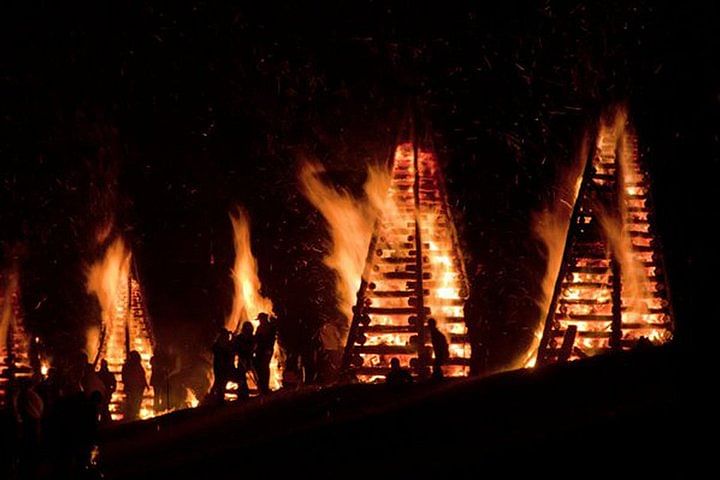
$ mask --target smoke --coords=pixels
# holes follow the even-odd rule
[[[394,207],[387,197],[391,174],[384,168],[372,166],[368,168],[368,175],[364,187],[365,197],[360,200],[347,191],[337,189],[323,182],[322,177],[326,170],[321,164],[306,161],[301,167],[299,177],[302,192],[310,202],[322,215],[327,222],[331,240],[330,253],[324,258],[324,263],[336,273],[336,293],[338,306],[343,318],[323,328],[322,340],[326,349],[339,349],[344,344],[361,280],[376,219],[381,211],[391,211]]]

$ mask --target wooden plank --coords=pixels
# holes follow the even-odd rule
[[[624,330],[651,329],[668,330],[672,328],[672,323],[668,322],[656,324],[638,323],[623,323],[622,328]]]
[[[365,313],[372,314],[397,315],[409,315],[418,313],[418,308],[414,307],[369,307],[365,309]]]
[[[559,304],[572,305],[605,305],[610,304],[610,300],[604,301],[599,301],[595,299],[580,299],[582,298],[574,299],[560,298],[558,301]]]
[[[577,273],[598,274],[610,274],[610,267],[580,267],[572,265],[568,267],[568,271],[572,273]]]
[[[609,338],[611,334],[610,330],[604,331],[584,331],[576,331],[575,337],[592,338]],[[565,337],[567,330],[556,330],[552,334],[555,338],[561,337]],[[577,325],[571,325],[570,327],[577,329]]]
[[[401,298],[415,296],[416,292],[413,290],[400,290],[394,291],[370,290],[368,297],[389,298]],[[430,294],[428,290],[424,290],[422,294],[426,296]]]
[[[354,348],[354,352],[360,354],[369,354],[392,355],[407,355],[416,353],[416,349],[414,346],[406,345],[407,346],[399,345],[356,345]]]
[[[413,272],[386,272],[381,275],[387,279],[400,279],[413,280],[416,278],[416,274]],[[423,273],[422,276],[423,279],[430,279],[430,273]]]
[[[563,337],[563,341],[562,345],[558,354],[558,361],[566,361],[570,358],[575,340],[577,332],[577,326],[571,324],[564,333]]]
[[[415,333],[415,327],[411,325],[371,325],[362,329],[363,333],[375,334],[410,333]]]
[[[570,316],[566,315],[555,315],[556,320],[567,321],[590,321],[588,322],[598,321],[611,322],[614,317],[610,314],[606,315],[574,315]]]
[[[378,258],[378,259],[376,264],[380,264],[384,263],[391,264],[414,264],[416,260],[415,256],[399,257],[388,257],[382,256]]]

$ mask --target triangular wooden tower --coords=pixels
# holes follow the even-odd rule
[[[388,208],[377,222],[370,246],[365,269],[343,358],[342,370],[366,382],[378,381],[387,374],[392,357],[396,357],[418,377],[428,376],[433,356],[430,340],[425,327],[429,318],[436,319],[438,327],[447,337],[450,349],[450,360],[443,370],[447,376],[463,376],[469,373],[470,346],[464,321],[463,306],[468,291],[463,259],[445,193],[444,182],[435,153],[430,147],[413,142],[398,144],[392,158],[391,182],[388,193]]]
[[[608,352],[633,348],[643,337],[653,344],[664,343],[672,337],[672,316],[658,238],[653,228],[648,175],[639,164],[637,139],[629,126],[624,112],[618,111],[611,123],[604,123],[599,128],[595,150],[585,169],[571,220],[560,270],[548,313],[536,363],[541,364],[577,359]]]
[[[123,407],[125,396],[123,388],[121,374],[123,365],[130,351],[137,350],[140,354],[148,383],[152,372],[150,361],[153,355],[154,343],[154,338],[143,295],[134,262],[131,262],[131,266],[127,280],[119,289],[115,304],[115,314],[109,330],[103,329],[100,338],[100,348],[95,362],[98,366],[101,359],[105,359],[108,363],[108,368],[115,376],[117,383],[117,389],[111,399],[110,409],[113,420],[123,420]],[[145,391],[141,406],[140,417],[147,418],[154,415],[154,393],[151,387]]]
[[[0,405],[5,406],[14,383],[18,379],[24,378],[31,379],[34,374],[31,358],[31,341],[24,326],[16,273],[12,271],[0,272],[0,314],[3,318],[0,323],[6,332],[5,340],[0,347]]]

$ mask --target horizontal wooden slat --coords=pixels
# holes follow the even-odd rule
[[[413,280],[416,278],[416,274],[413,272],[386,272],[381,275],[385,278],[390,279],[402,279]],[[430,279],[430,273],[422,273],[423,279]]]
[[[556,320],[567,321],[612,321],[612,314],[606,315],[578,315],[566,316],[556,315]]]
[[[417,351],[413,346],[387,345],[357,345],[353,347],[354,353],[365,354],[397,355],[408,354],[413,354]]]
[[[399,333],[416,333],[416,327],[409,325],[371,325],[362,329],[362,332],[368,334],[376,334]]]
[[[397,315],[410,315],[418,313],[418,308],[414,307],[369,307],[365,309],[365,313],[372,314]],[[428,309],[425,310],[429,311]]]
[[[381,290],[369,290],[367,295],[371,297],[388,298],[396,298],[411,297],[416,295],[416,291],[412,290],[383,291]],[[429,290],[424,290],[422,295],[426,296],[429,295]]]

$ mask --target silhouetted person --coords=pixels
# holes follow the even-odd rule
[[[428,326],[431,338],[432,345],[434,353],[433,372],[433,377],[437,379],[443,378],[442,365],[447,361],[449,357],[448,343],[444,334],[437,328],[435,319],[428,319]]]
[[[343,353],[344,340],[340,331],[334,324],[326,323],[320,329],[317,335],[313,336],[312,343],[307,347],[312,347],[315,352],[313,364],[317,372],[317,376],[306,376],[306,382],[311,383],[316,380],[319,383],[330,383],[336,381],[341,368]],[[362,314],[360,321],[360,325],[368,325],[370,320],[366,314]],[[306,365],[305,358],[309,355],[303,355],[303,364]]]
[[[70,395],[83,392],[82,382],[85,375],[88,363],[88,356],[81,351],[68,362],[64,370],[64,374],[62,375],[63,383],[61,386],[61,395]]]
[[[284,367],[282,379],[282,388],[284,389],[293,390],[299,388],[302,382],[302,377],[300,363],[300,357],[298,353],[289,351],[287,356]]]
[[[258,315],[259,325],[255,333],[255,340],[256,344],[254,361],[254,365],[257,376],[258,388],[260,392],[264,394],[269,392],[270,369],[270,365],[273,354],[277,330],[275,325],[271,323],[267,313],[261,313]]]
[[[187,394],[184,377],[184,368],[182,359],[175,347],[169,344],[164,355],[167,363],[168,373],[167,377],[166,396],[167,403],[166,408],[183,408],[185,405],[185,401]]]
[[[23,379],[12,400],[16,414],[20,444],[20,458],[22,478],[35,478],[41,442],[41,421],[44,407],[42,399],[35,389],[32,380]]]
[[[148,386],[144,369],[141,362],[141,358],[139,352],[132,350],[129,354],[127,359],[122,369],[122,380],[126,397],[125,402],[125,419],[130,420],[138,419],[144,391]]]
[[[253,369],[253,356],[255,345],[255,341],[253,333],[254,329],[252,324],[247,321],[242,324],[240,334],[235,337],[234,342],[234,351],[237,356],[238,364],[236,372],[236,380],[238,384],[238,398],[247,398],[249,395],[249,389],[247,383],[247,373]]]
[[[95,370],[93,364],[87,362],[84,367],[84,373],[81,382],[82,389],[86,397],[88,398],[96,392],[100,395],[101,403],[109,398],[105,385],[99,375]]]
[[[60,380],[58,377],[58,371],[55,367],[51,367],[48,369],[47,376],[38,384],[37,391],[43,401],[45,411],[52,411],[60,396]]]
[[[232,335],[230,331],[222,329],[212,347],[213,357],[213,364],[214,382],[211,391],[211,396],[216,400],[222,401],[224,397],[226,386],[232,375],[234,354],[233,355]]]
[[[151,360],[151,373],[150,384],[153,388],[154,408],[154,413],[159,413],[168,409],[168,391],[169,387],[168,383],[169,369],[167,356],[161,351],[156,351]]]
[[[413,379],[410,373],[407,369],[401,367],[398,358],[392,358],[390,364],[391,362],[391,367],[390,371],[386,376],[386,384],[394,386],[405,385],[413,383]]]
[[[641,336],[637,341],[635,345],[635,350],[640,351],[646,351],[651,348],[653,347],[653,343],[647,337],[643,336]]]
[[[77,457],[75,464],[77,471],[76,475],[84,475],[86,472],[91,462],[91,454],[98,441],[98,428],[101,418],[104,399],[99,391],[95,390],[87,396],[79,407],[79,416],[73,427],[76,431],[77,438],[76,453]]]
[[[114,374],[109,371],[107,362],[104,358],[101,362],[100,370],[96,373],[104,385],[105,389],[105,394],[102,398],[101,409],[101,422],[106,423],[111,421],[111,417],[109,408],[113,393],[116,391],[117,386],[117,382]]]

